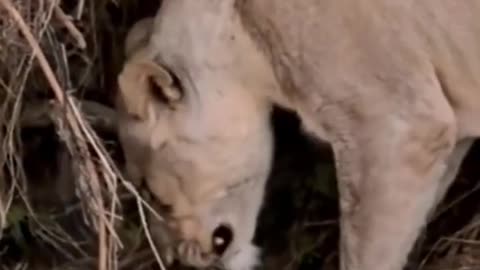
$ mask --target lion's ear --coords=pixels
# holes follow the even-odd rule
[[[137,60],[127,62],[118,78],[119,92],[119,97],[127,113],[140,120],[147,120],[149,109],[152,105],[162,102],[168,105],[173,105],[181,99],[182,95],[179,88],[173,85],[173,79],[169,72],[152,60],[145,61]]]
[[[137,22],[132,26],[128,32],[125,40],[125,44],[124,53],[127,59],[129,58],[136,52],[141,48],[147,45],[153,29],[154,19],[153,17],[149,17],[142,19]]]

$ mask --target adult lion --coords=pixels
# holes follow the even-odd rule
[[[239,270],[251,269],[256,263],[258,250],[251,243],[265,183],[271,166],[272,140],[269,113],[274,104],[295,111],[310,134],[331,144],[334,150],[340,194],[341,220],[340,258],[341,270],[400,270],[429,213],[443,196],[456,175],[459,166],[474,139],[480,135],[480,55],[480,1],[455,0],[369,0],[314,0],[292,1],[264,0],[164,0],[155,20],[143,29],[144,45],[129,45],[129,59],[119,77],[120,136],[126,153],[131,179],[144,180],[167,211],[167,224],[177,237],[166,250],[188,265],[203,267],[220,260],[228,269]],[[131,38],[134,44],[143,38]]]

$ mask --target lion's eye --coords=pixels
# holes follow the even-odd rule
[[[167,214],[171,214],[173,208],[172,205],[160,202],[159,205],[159,207],[162,212],[162,213]]]
[[[155,210],[159,211],[159,214],[166,215],[168,215],[172,213],[173,208],[171,204],[169,204],[165,203],[160,200],[156,199],[153,199],[153,203]]]
[[[212,244],[214,252],[218,255],[222,255],[231,243],[233,240],[233,232],[230,226],[223,224],[222,224],[215,229],[213,233],[212,238],[213,243]]]

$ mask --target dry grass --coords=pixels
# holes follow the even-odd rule
[[[122,188],[136,200],[142,226],[146,225],[143,207],[151,210],[130,183],[125,181],[102,141],[92,127],[84,112],[91,111],[95,123],[113,123],[114,119],[97,120],[114,114],[98,115],[99,110],[110,112],[109,108],[99,104],[81,103],[87,93],[80,90],[90,83],[98,83],[98,78],[93,77],[95,63],[100,61],[98,31],[96,24],[99,14],[95,12],[103,3],[91,1],[76,1],[71,16],[62,9],[73,3],[53,1],[19,1],[1,0],[1,24],[2,107],[2,138],[4,154],[0,160],[6,169],[1,180],[0,224],[3,232],[10,224],[12,209],[21,218],[28,217],[30,227],[34,226],[35,238],[45,242],[49,247],[66,258],[104,270],[118,268],[129,263],[118,259],[125,249],[118,231],[123,222],[119,193]],[[70,197],[56,202],[74,201],[77,197],[76,207],[82,215],[82,223],[90,230],[86,239],[92,240],[86,245],[77,242],[55,222],[45,222],[39,215],[37,206],[31,203],[30,195],[42,187],[35,187],[27,177],[29,168],[23,166],[23,142],[20,136],[24,130],[33,127],[53,125],[59,139],[64,147],[63,157],[72,161],[63,168],[69,176],[62,179],[36,179],[36,181],[49,181],[46,196],[64,196],[71,191]],[[93,35],[87,38],[93,41],[93,47],[88,50],[86,32]],[[12,264],[16,266],[28,264],[21,260]],[[70,249],[76,250],[81,256],[73,255]],[[45,151],[60,151],[53,148]],[[40,107],[42,111],[33,111]],[[104,1],[103,5],[112,4]],[[39,158],[38,163],[45,162]],[[33,244],[27,241],[22,244]]]
[[[41,0],[0,0],[0,165],[3,169],[0,173],[0,269],[155,269],[162,268],[158,255],[151,249],[152,244],[146,229],[145,211],[152,211],[135,189],[122,176],[123,159],[115,134],[115,114],[112,108],[112,100],[116,86],[116,76],[123,60],[121,45],[127,29],[139,18],[153,14],[158,5],[157,1],[113,0],[73,0],[69,1]],[[333,269],[337,259],[336,244],[338,233],[335,193],[331,188],[334,184],[334,175],[325,175],[325,171],[332,166],[328,151],[317,150],[298,133],[286,134],[288,130],[299,129],[288,125],[276,131],[285,138],[279,140],[276,166],[265,210],[261,218],[258,240],[266,249],[265,261],[268,269],[304,269],[317,268]],[[476,213],[480,203],[475,178],[480,174],[479,170],[470,169],[450,195],[438,216],[432,223],[412,256],[412,269],[480,269],[479,227],[480,219]],[[466,167],[475,169],[480,156],[473,155]],[[279,116],[280,122],[289,122],[289,117]],[[317,156],[327,156],[319,164]]]

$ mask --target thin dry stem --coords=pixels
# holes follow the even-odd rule
[[[69,32],[74,39],[75,39],[77,47],[81,49],[85,49],[87,45],[85,39],[83,35],[73,23],[71,17],[66,15],[61,8],[57,5],[56,7],[55,5],[55,13],[56,17],[60,20]]]
[[[64,98],[62,89],[58,82],[54,73],[34,36],[32,34],[24,20],[20,14],[13,5],[10,0],[0,0],[0,4],[3,6],[18,25],[19,28],[22,33],[31,47],[34,55],[38,60],[42,70],[44,73],[59,103],[63,105],[64,103]]]
[[[153,240],[149,231],[147,223],[146,218],[142,205],[141,201],[137,200],[137,204],[140,215],[142,225],[144,229],[146,237],[153,252],[156,260],[161,270],[166,270],[165,266],[156,248]]]
[[[98,269],[104,270],[116,268],[116,250],[121,244],[113,225],[118,216],[116,212],[119,201],[116,195],[118,185],[117,179],[136,197],[139,205],[143,204],[161,220],[159,216],[140,196],[133,186],[128,183],[121,175],[111,160],[99,139],[86,121],[71,97],[62,88],[44,54],[29,28],[10,0],[0,0],[0,3],[14,20],[25,38],[32,51],[53,92],[58,103],[58,108],[62,107],[64,115],[56,123],[57,129],[62,136],[69,149],[76,157],[80,157],[78,164],[83,175],[79,179],[89,210],[93,211],[92,215],[96,216],[95,221],[98,234]],[[54,8],[55,14],[64,24],[77,41],[80,47],[83,47],[84,37],[71,22],[69,17],[55,4]],[[105,207],[106,200],[103,195],[103,184],[105,184],[110,198],[110,205],[108,211]],[[142,225],[147,233],[147,238],[151,238],[144,218],[143,217]],[[65,54],[63,58],[66,72],[65,77],[69,77]],[[78,7],[79,14],[83,9],[83,0]],[[151,246],[155,254],[159,255],[150,239]],[[156,256],[159,264],[163,266],[160,256]],[[95,157],[90,153],[89,146],[93,148]],[[100,164],[96,164],[95,158],[99,158]],[[143,208],[140,213],[144,216]],[[87,194],[92,194],[91,198]]]

